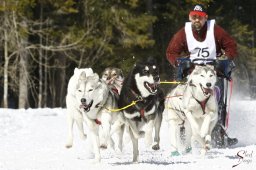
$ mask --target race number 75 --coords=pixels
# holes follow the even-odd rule
[[[209,54],[208,47],[202,48],[197,47],[197,48],[194,49],[198,50],[197,55],[197,57],[200,57],[201,56],[205,58],[209,56],[210,52]]]

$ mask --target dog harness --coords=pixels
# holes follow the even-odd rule
[[[193,96],[195,100],[199,103],[203,112],[203,116],[205,113],[205,108],[206,104],[208,101],[210,97],[210,96],[205,99],[206,100],[200,101],[198,100]]]
[[[209,95],[205,100],[201,101],[197,100],[192,94],[192,96],[199,104],[200,105],[203,112],[203,116],[205,114],[205,110],[206,104],[208,101],[210,97]],[[189,86],[197,87],[192,83],[192,82],[189,82]]]
[[[134,120],[137,121],[141,121],[142,118],[146,123],[147,121],[147,120],[145,116],[145,108],[148,106],[144,107],[141,107],[141,108],[136,105],[135,104],[136,110],[137,108],[140,114],[140,117],[134,117]],[[145,101],[142,96],[141,96],[137,94],[131,89],[130,90],[137,100],[142,102]]]
[[[187,22],[185,25],[185,31],[188,49],[188,50],[190,54],[190,58],[193,63],[194,60],[194,63],[201,64],[205,59],[210,60],[216,60],[216,47],[214,35],[214,28],[215,20],[211,20],[207,21],[207,31],[205,40],[201,42],[198,41],[194,38],[192,28],[192,24],[191,22]]]

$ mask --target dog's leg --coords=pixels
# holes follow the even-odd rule
[[[171,145],[171,155],[173,156],[177,156],[179,155],[178,151],[177,140],[177,124],[175,120],[174,119],[170,119],[168,124],[169,124],[170,139]]]
[[[101,161],[100,151],[99,142],[99,125],[95,123],[96,122],[90,119],[85,116],[85,120],[88,127],[88,129],[90,136],[93,148],[93,151],[95,155],[95,157],[93,161],[93,163],[97,163]]]
[[[205,116],[205,118],[203,120],[202,125],[200,130],[200,134],[201,138],[203,138],[208,134],[209,130],[210,123],[211,119],[211,115],[210,114],[213,114],[211,113]]]
[[[160,129],[162,121],[162,115],[163,117],[162,113],[158,113],[157,118],[156,116],[155,127],[154,125],[155,129],[154,144],[153,143],[152,149],[155,150],[159,150],[160,148],[159,144],[160,142]]]
[[[85,133],[84,132],[83,122],[83,118],[79,119],[76,119],[75,121],[77,125],[79,131],[80,137],[82,140],[85,140],[87,137]]]
[[[153,130],[154,124],[154,120],[153,119],[151,120],[146,123],[145,138],[145,142],[147,147],[151,146],[153,142],[152,137]]]
[[[71,148],[73,144],[73,129],[74,119],[72,115],[71,116],[71,112],[68,108],[67,110],[67,116],[68,132],[67,140],[66,144],[66,148]]]
[[[123,126],[125,122],[124,121],[124,120],[118,118],[111,127],[110,136],[111,136],[117,131],[122,127],[120,126]]]
[[[103,113],[102,114],[101,118],[102,126],[102,130],[103,134],[100,143],[101,141],[100,147],[104,149],[106,149],[108,145],[109,143],[110,145],[110,136],[111,120],[111,116],[110,114],[112,113],[105,112]]]
[[[213,129],[215,126],[218,120],[217,114],[217,112],[213,118],[210,123],[208,132],[206,136],[205,137],[206,148],[209,150],[211,147],[212,149],[211,140],[212,140],[211,136]]]
[[[121,153],[123,148],[123,137],[125,125],[123,124],[120,128],[120,129],[121,130],[117,131],[118,139],[118,152]]]
[[[133,146],[133,162],[138,162],[138,157],[139,153],[138,146],[138,138],[135,138],[134,134],[131,128],[130,126],[129,131]]]
[[[189,111],[185,110],[185,114],[191,126],[192,132],[194,134],[200,133],[199,132],[199,125],[198,124],[192,115],[191,111]]]

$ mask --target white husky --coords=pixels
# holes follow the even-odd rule
[[[89,138],[92,142],[92,146],[95,157],[95,161],[98,162],[101,160],[100,151],[100,143],[101,141],[101,146],[106,147],[111,141],[110,133],[111,127],[116,121],[119,125],[119,120],[122,120],[122,115],[118,112],[111,112],[110,109],[117,108],[117,101],[115,95],[109,90],[108,85],[104,82],[100,80],[98,74],[95,73],[91,76],[86,77],[85,75],[81,74],[79,83],[77,87],[76,96],[77,102],[80,103],[80,108],[83,113],[83,117],[85,122],[88,127],[88,132]],[[117,132],[119,136],[118,143],[118,148],[121,152],[122,148],[122,143],[123,129]],[[99,141],[99,126],[101,126],[103,134]]]
[[[79,80],[81,73],[84,73],[85,76],[89,76],[93,75],[93,70],[90,68],[86,68],[80,69],[76,68],[75,67],[73,76],[70,79],[68,83],[67,94],[66,98],[67,114],[68,131],[68,135],[66,145],[67,149],[68,148],[72,147],[73,143],[73,125],[75,121],[77,125],[79,130],[79,133],[82,139],[86,139],[86,135],[84,133],[83,122],[83,118],[82,111],[80,108],[80,102],[77,102],[76,98],[76,94],[78,83],[79,85],[80,80]]]
[[[177,129],[177,124],[178,124],[184,121],[189,123],[192,131],[191,142],[192,149],[196,147],[195,145],[195,141],[199,142],[202,147],[201,151],[201,155],[204,155],[211,146],[211,133],[218,120],[218,108],[214,90],[215,85],[216,81],[216,73],[213,68],[213,66],[200,66],[196,65],[195,68],[188,78],[187,85],[180,85],[169,94],[166,96],[179,95],[183,95],[180,100],[178,97],[174,97],[173,99],[167,100],[167,105],[170,106],[166,108],[174,111],[170,111],[166,110],[167,116],[166,116],[171,126],[172,135],[171,137],[172,151],[177,151],[178,146],[177,141],[177,137],[174,129]],[[189,129],[189,127],[185,125],[185,128]],[[189,143],[186,143],[186,146],[189,146]],[[179,114],[176,113],[179,109]],[[184,113],[184,115],[180,114],[180,113]]]

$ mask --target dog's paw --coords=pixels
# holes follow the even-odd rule
[[[152,144],[152,149],[155,150],[159,150],[160,148],[159,143],[155,142]]]
[[[100,147],[102,149],[107,149],[107,144],[101,144]]]
[[[203,131],[201,129],[200,136],[201,138],[205,138],[207,134]]]
[[[72,146],[72,142],[67,142],[65,146],[67,149],[71,148]]]
[[[72,147],[72,144],[70,145],[71,144],[67,144],[64,146],[68,149]]]
[[[211,136],[210,135],[206,135],[205,140],[205,148],[206,150],[210,150],[212,148],[211,143]]]

